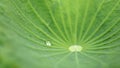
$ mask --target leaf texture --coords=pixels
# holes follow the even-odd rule
[[[119,64],[120,58],[120,5],[120,0],[0,0],[0,68],[120,68],[120,62]],[[76,52],[70,52],[69,47],[74,45],[82,46],[82,50],[80,52],[74,51]]]

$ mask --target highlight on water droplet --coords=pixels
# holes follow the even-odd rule
[[[81,52],[83,48],[81,47],[83,46],[77,45],[73,45],[69,47],[69,51],[74,52]]]

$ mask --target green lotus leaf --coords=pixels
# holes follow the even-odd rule
[[[120,68],[120,0],[0,0],[0,68]]]

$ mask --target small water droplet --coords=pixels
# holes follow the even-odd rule
[[[46,45],[49,46],[51,46],[52,45],[50,41],[46,41]]]

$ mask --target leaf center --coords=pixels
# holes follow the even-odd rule
[[[78,45],[73,45],[69,47],[69,51],[74,52],[81,52],[82,51],[82,47]]]

